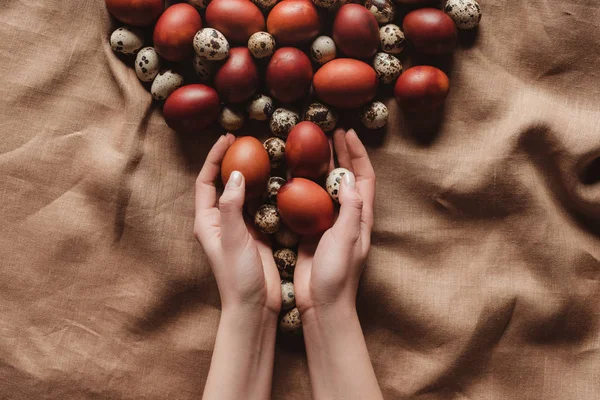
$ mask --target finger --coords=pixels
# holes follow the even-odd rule
[[[226,249],[238,246],[247,239],[248,231],[243,218],[243,207],[245,195],[245,181],[243,175],[238,171],[233,171],[230,176],[219,202],[219,207],[221,218],[221,238],[224,248]]]
[[[328,139],[330,151],[330,160],[328,169],[328,173],[335,169],[335,160],[334,147],[333,142],[331,138]]]
[[[352,166],[352,170],[355,174],[356,178],[356,187],[364,203],[363,212],[363,218],[369,228],[373,225],[373,207],[374,203],[376,179],[375,178],[375,173],[366,150],[364,146],[358,137],[355,131],[351,129],[345,136],[345,140]]]
[[[334,133],[333,140],[336,156],[337,154],[338,164],[340,167],[352,170],[352,166],[349,153],[347,148],[345,136],[346,136],[346,131],[342,129],[337,129]]]
[[[359,192],[356,187],[355,175],[351,172],[343,175],[340,190],[339,200],[341,205],[339,215],[332,229],[332,233],[338,244],[346,248],[352,247],[356,242],[360,236],[362,220],[363,206],[363,201]]]
[[[226,152],[230,145],[230,143],[225,136],[221,136],[210,151],[196,181],[195,190],[195,200],[196,214],[201,211],[215,207],[217,198],[215,182],[219,175],[221,163]]]
[[[229,141],[230,145],[231,145],[236,141],[236,137],[232,134],[231,133],[227,133],[225,136],[228,141]]]

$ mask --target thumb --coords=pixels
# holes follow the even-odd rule
[[[356,187],[355,175],[351,172],[347,172],[342,178],[340,190],[339,201],[341,205],[339,216],[332,229],[332,233],[336,239],[345,245],[352,246],[358,239],[360,234],[363,204],[363,201]]]
[[[228,247],[232,245],[238,244],[246,238],[248,231],[243,218],[243,207],[245,196],[245,180],[243,175],[238,171],[233,171],[228,180],[222,195],[219,200],[219,207],[221,218],[221,233],[223,246]]]

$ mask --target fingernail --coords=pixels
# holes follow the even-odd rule
[[[238,171],[233,171],[230,175],[229,179],[226,186],[233,187],[239,187],[241,184],[243,175]]]
[[[352,189],[355,189],[356,185],[355,178],[354,174],[351,172],[347,173],[346,172],[343,176],[343,184],[348,187]]]
[[[348,134],[352,135],[357,136],[357,134],[355,130],[353,129],[349,129],[351,130],[348,130],[347,134]]]

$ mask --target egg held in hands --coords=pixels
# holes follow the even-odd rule
[[[244,175],[246,187],[246,199],[255,199],[261,196],[266,190],[271,170],[269,157],[262,143],[257,139],[250,136],[238,138],[230,147],[225,155],[221,165],[221,176],[223,184],[225,185],[233,171],[239,171]]]
[[[320,186],[312,181],[302,178],[293,178],[286,183],[279,191],[277,195],[277,202],[279,211],[282,218],[286,225],[294,232],[301,235],[316,235],[322,233],[331,227],[334,222],[334,204],[328,193]]]
[[[288,169],[293,177],[299,177],[317,180],[324,176],[327,172],[331,156],[329,142],[325,134],[321,128],[313,122],[303,121],[293,127],[288,136],[286,143],[285,157]]]

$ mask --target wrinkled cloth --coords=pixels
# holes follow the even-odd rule
[[[425,121],[404,116],[389,95],[383,98],[390,109],[390,123],[385,132],[363,133],[378,179],[373,245],[359,290],[358,309],[374,368],[386,399],[583,400],[600,399],[600,4],[594,0],[482,0],[483,20],[477,33],[461,34],[460,46],[446,66],[453,86],[443,113]],[[192,232],[194,213],[194,180],[218,133],[213,131],[182,137],[166,127],[160,109],[136,76],[129,59],[115,56],[107,40],[116,24],[107,13],[102,0],[3,0],[0,6],[0,330],[0,399],[199,399],[209,367],[220,311],[218,291],[205,257]],[[273,390],[273,399],[310,399],[310,384],[303,344],[277,343]],[[264,139],[268,128],[257,124],[256,135]]]

